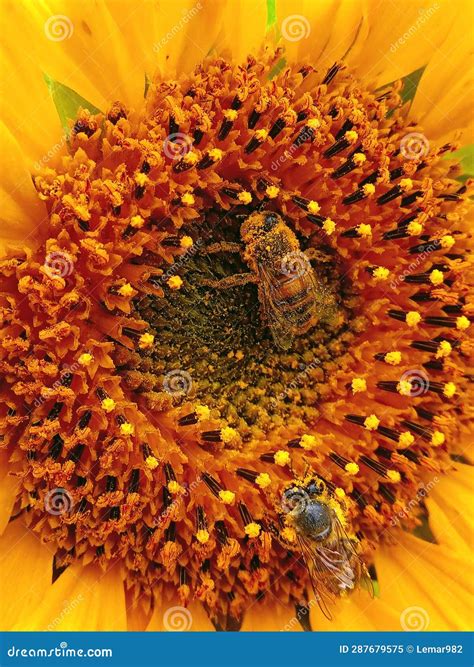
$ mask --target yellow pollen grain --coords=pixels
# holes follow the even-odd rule
[[[401,359],[402,357],[400,352],[398,351],[391,351],[387,353],[386,353],[384,357],[384,361],[389,364],[395,366],[400,364],[401,363]]]
[[[130,224],[133,228],[139,229],[143,226],[145,222],[142,216],[140,215],[136,215],[131,217]]]
[[[181,488],[180,484],[175,480],[170,480],[167,485],[168,490],[171,494],[175,494],[179,492]]]
[[[267,196],[271,199],[273,199],[277,197],[280,191],[278,187],[273,185],[267,187],[265,191]]]
[[[323,223],[322,227],[326,234],[330,235],[334,232],[336,228],[336,224],[335,223],[332,219],[328,218],[323,222]]]
[[[370,224],[364,223],[362,223],[356,227],[356,229],[358,233],[361,237],[365,237],[367,238],[372,236],[372,228]]]
[[[431,444],[434,446],[438,446],[444,443],[445,439],[445,435],[442,432],[438,431],[434,431],[434,432],[431,439]]]
[[[457,389],[456,385],[452,382],[447,382],[449,383],[446,383],[443,389],[443,394],[448,398],[452,398],[456,392],[458,390]]]
[[[222,501],[224,504],[229,505],[233,503],[235,499],[235,493],[229,490],[221,490],[219,493],[219,497]]]
[[[192,193],[187,192],[181,197],[181,201],[183,205],[190,206],[194,205],[195,201],[195,199]]]
[[[366,196],[370,196],[374,194],[375,192],[375,185],[371,183],[368,183],[363,185],[362,189],[365,195]]]
[[[313,435],[309,434],[305,434],[301,437],[300,442],[300,444],[303,449],[310,450],[314,448],[314,447],[317,443],[317,438]]]
[[[102,409],[106,412],[110,412],[114,410],[116,405],[115,401],[112,398],[108,397],[104,399],[103,399],[101,403],[101,405]]]
[[[405,432],[400,433],[398,441],[401,446],[407,447],[413,444],[415,439],[413,435],[409,431],[405,431]]]
[[[120,430],[121,434],[126,436],[131,435],[134,433],[134,425],[128,422],[125,422],[120,425]]]
[[[292,543],[296,541],[296,533],[295,529],[289,526],[286,526],[281,532],[281,534],[282,538],[288,542]]]
[[[172,289],[174,290],[178,290],[182,287],[183,283],[183,282],[180,276],[171,276],[167,281],[168,286]]]
[[[147,175],[143,173],[137,173],[135,177],[135,181],[137,185],[142,187],[146,185],[148,181],[149,180]]]
[[[430,274],[429,278],[431,283],[436,286],[442,284],[444,280],[444,276],[443,272],[437,269],[434,269]]]
[[[196,405],[194,410],[197,416],[199,421],[204,420],[206,420],[210,418],[210,409],[207,405],[203,405],[199,404],[197,405]]]
[[[223,114],[226,119],[230,121],[235,121],[237,118],[238,114],[236,110],[232,109],[226,109]]]
[[[145,463],[147,467],[151,470],[155,469],[159,466],[159,462],[157,458],[151,455],[145,459]]]
[[[456,318],[456,327],[457,329],[462,331],[468,329],[471,323],[469,319],[465,316],[464,315]]]
[[[256,477],[255,482],[260,488],[264,489],[268,487],[271,483],[271,478],[269,474],[267,473],[261,473]]]
[[[187,164],[192,165],[196,164],[198,162],[199,158],[198,154],[193,151],[190,151],[184,155],[183,158],[183,162]]]
[[[356,166],[360,166],[366,162],[366,157],[364,153],[355,153],[353,157],[353,161]]]
[[[396,483],[400,481],[401,480],[401,476],[399,472],[400,471],[392,470],[388,470],[387,472],[387,476],[391,481]]]
[[[354,130],[349,130],[347,131],[346,131],[344,136],[347,141],[351,143],[354,143],[358,138],[358,133]]]
[[[261,530],[260,525],[254,522],[251,522],[245,526],[245,534],[251,538],[255,538],[259,536]]]
[[[310,200],[308,203],[307,208],[308,212],[312,214],[317,214],[320,210],[320,206],[318,202],[314,200]]]
[[[405,179],[401,179],[399,185],[401,189],[405,192],[413,188],[413,183],[412,179],[408,178],[403,178]]]
[[[188,249],[193,246],[193,241],[192,237],[186,235],[180,238],[180,247],[184,249]]]
[[[377,429],[380,423],[380,421],[375,414],[371,414],[364,420],[364,424],[365,428],[371,431]]]
[[[265,141],[268,136],[268,131],[265,129],[260,129],[255,132],[255,137],[260,141]]]
[[[345,498],[346,494],[344,490],[340,487],[336,487],[334,491],[335,496],[339,499],[341,500]]]
[[[204,529],[199,529],[196,534],[196,539],[202,544],[206,544],[209,540],[210,536],[208,531]]]
[[[240,361],[241,360],[243,359],[245,355],[243,351],[241,350],[237,350],[235,354],[235,358]]]
[[[214,148],[210,150],[208,154],[211,159],[215,162],[216,162],[222,159],[223,155],[223,151],[222,150],[217,148]]]
[[[127,298],[133,295],[134,291],[133,287],[128,283],[126,283],[120,287],[118,291],[119,295],[123,297]]]
[[[239,201],[240,201],[245,204],[249,204],[252,200],[252,196],[250,192],[246,191],[241,191],[243,192],[239,192],[237,198],[238,196]]]
[[[446,357],[450,355],[452,351],[452,347],[449,341],[444,340],[440,342],[435,356],[438,358]]]
[[[412,391],[412,383],[408,380],[401,380],[397,385],[397,391],[403,396],[410,396]]]
[[[455,243],[455,239],[450,235],[445,235],[441,237],[440,242],[441,246],[446,249],[450,249],[454,244]]]
[[[316,118],[312,118],[308,120],[307,119],[306,126],[309,127],[311,129],[318,129],[320,126],[320,121]]]
[[[351,386],[352,390],[354,394],[356,393],[365,392],[367,389],[367,384],[365,379],[363,378],[356,377],[352,379]]]
[[[377,281],[382,281],[387,280],[390,274],[389,270],[385,267],[379,266],[378,267],[374,269],[372,276]]]
[[[93,360],[93,356],[89,353],[83,353],[79,356],[78,361],[78,363],[82,366],[88,367],[92,362]]]
[[[275,453],[274,458],[274,460],[276,464],[280,466],[284,466],[288,464],[290,461],[290,456],[288,452],[283,450],[279,450]]]
[[[140,336],[139,343],[139,348],[142,349],[148,349],[153,346],[154,340],[154,336],[149,333],[145,333]]]
[[[415,220],[414,220],[409,223],[409,224],[407,228],[408,234],[411,236],[416,236],[420,235],[423,230],[423,226],[419,221]]]
[[[239,440],[239,435],[237,430],[229,426],[225,426],[227,427],[222,428],[220,433],[222,441],[226,444],[234,443]]]
[[[409,327],[416,327],[419,323],[421,320],[421,316],[418,312],[414,311],[409,311],[406,315],[405,321]]]
[[[359,465],[354,462],[350,462],[345,465],[345,469],[348,474],[352,475],[356,475],[359,471]]]

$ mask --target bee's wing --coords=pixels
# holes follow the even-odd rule
[[[355,584],[364,588],[368,591],[372,598],[374,597],[374,588],[372,580],[365,564],[358,553],[353,540],[348,535],[338,517],[333,512],[333,532],[335,543],[335,550],[344,553],[348,562],[350,563],[355,576]]]
[[[306,566],[317,603],[325,617],[329,620],[332,620],[332,615],[330,609],[334,604],[337,598],[338,592],[333,590],[330,580],[329,572],[321,560],[313,542],[301,535],[297,535],[302,555]]]
[[[264,316],[267,321],[275,341],[279,347],[286,350],[291,346],[294,336],[292,317],[291,312],[286,312],[284,307],[278,303],[276,296],[279,288],[277,275],[273,270],[263,266],[263,264],[258,264],[258,271],[260,282],[260,286],[261,304],[264,312]]]

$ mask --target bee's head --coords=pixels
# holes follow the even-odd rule
[[[241,226],[241,236],[244,241],[248,242],[257,237],[270,232],[282,221],[281,217],[276,213],[272,211],[256,211],[249,216]]]
[[[306,485],[305,489],[308,494],[313,497],[322,495],[326,489],[326,485],[320,478],[314,478]]]

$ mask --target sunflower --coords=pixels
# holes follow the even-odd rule
[[[472,588],[467,575],[472,549],[469,382],[470,326],[473,312],[469,217],[472,182],[465,173],[471,115],[471,75],[468,71],[470,2],[438,2],[423,13],[410,2],[169,1],[24,2],[2,2],[2,68],[6,86],[2,114],[3,175],[1,217],[1,552],[2,628],[21,630],[192,630],[401,629],[464,630],[472,617]],[[247,282],[250,248],[240,251],[242,220],[272,212],[292,235],[297,259],[307,255],[321,292],[331,295],[331,312],[282,346],[272,338],[272,324],[262,308],[262,284]],[[327,497],[370,576],[376,597],[361,589],[336,598],[330,623],[316,604],[295,530],[281,506],[285,491],[307,475],[324,482]]]

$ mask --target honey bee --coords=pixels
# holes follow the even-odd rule
[[[359,587],[366,588],[372,597],[374,593],[372,581],[365,565],[359,555],[359,541],[354,537],[349,537],[344,526],[345,521],[341,504],[329,494],[324,482],[317,477],[311,476],[301,482],[293,483],[285,489],[281,503],[286,525],[294,529],[297,541],[308,572],[316,600],[322,612],[328,619],[332,620],[331,607],[338,597]]]
[[[333,311],[335,303],[335,297],[316,276],[309,260],[302,250],[295,234],[278,214],[272,211],[265,210],[252,213],[241,226],[240,233],[244,247],[242,255],[251,273],[238,274],[218,281],[209,281],[213,286],[221,288],[242,285],[248,282],[256,282],[264,320],[268,325],[276,345],[285,350],[290,348],[295,336],[303,334],[323,319],[328,319]],[[207,251],[216,252],[224,250],[241,252],[242,248],[239,244],[222,242],[215,244]]]

